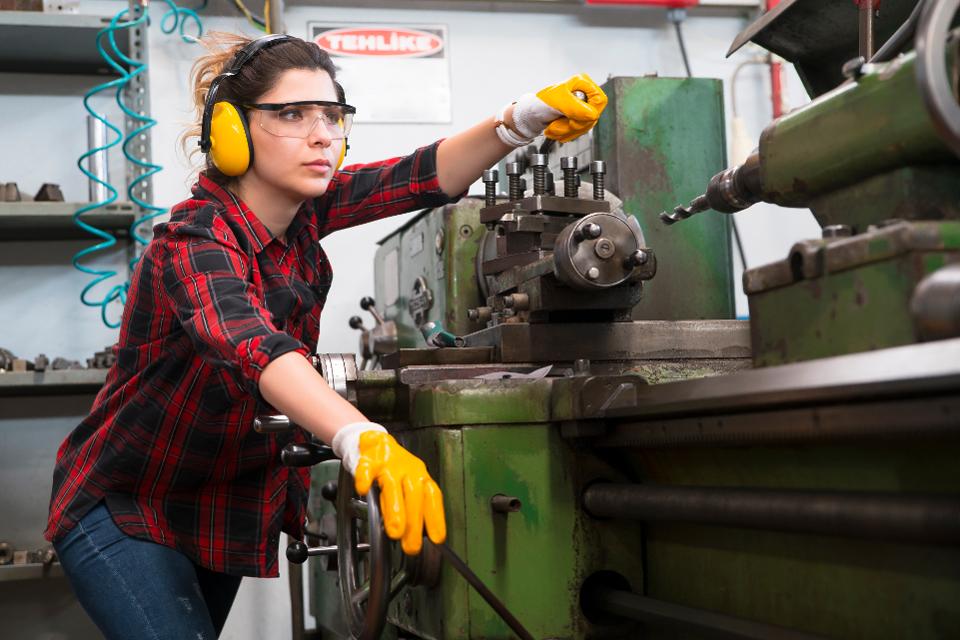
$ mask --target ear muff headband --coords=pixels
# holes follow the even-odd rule
[[[249,167],[253,159],[253,147],[246,118],[243,112],[230,103],[216,100],[221,83],[225,79],[237,75],[245,64],[255,57],[261,50],[279,43],[294,40],[292,36],[281,34],[271,34],[252,41],[236,54],[229,67],[212,81],[205,102],[201,125],[201,134],[199,144],[202,151],[208,154],[215,167],[227,176],[238,176],[243,174]]]

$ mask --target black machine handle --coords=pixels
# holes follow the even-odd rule
[[[312,466],[321,462],[337,459],[337,457],[329,446],[311,442],[302,444],[296,443],[287,444],[281,452],[281,461],[283,465],[290,467],[303,467]]]

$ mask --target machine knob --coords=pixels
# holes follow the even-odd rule
[[[289,544],[286,550],[287,559],[292,563],[299,564],[303,564],[308,558],[308,546],[303,542],[298,540]]]
[[[289,443],[281,450],[281,461],[283,465],[290,467],[304,467],[311,466],[329,460],[336,459],[336,456],[330,447],[313,443],[300,444],[296,443]]]
[[[360,305],[362,309],[371,313],[377,326],[384,324],[384,319],[376,308],[375,305],[375,300],[369,296],[365,296],[360,301]]]
[[[320,493],[323,498],[331,502],[335,502],[339,485],[334,481],[328,481],[321,486]]]
[[[266,434],[287,432],[293,430],[295,426],[286,415],[276,414],[278,415],[261,415],[256,417],[254,421],[254,430],[259,433]]]
[[[352,316],[348,321],[350,328],[357,330],[364,330],[363,321],[359,316]]]

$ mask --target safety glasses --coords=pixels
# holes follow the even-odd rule
[[[324,126],[331,139],[343,139],[348,138],[356,108],[345,103],[326,101],[300,101],[285,103],[261,103],[244,105],[245,108],[260,111],[259,125],[270,134],[281,137],[307,138],[319,121]]]

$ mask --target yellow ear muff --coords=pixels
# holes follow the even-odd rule
[[[349,146],[345,138],[338,161],[336,169],[339,169],[342,165],[345,159],[348,147]]]
[[[215,103],[210,123],[210,140],[211,146],[209,154],[214,166],[224,174],[228,176],[239,176],[246,172],[250,165],[252,158],[252,148],[245,116],[232,103],[222,101]]]

